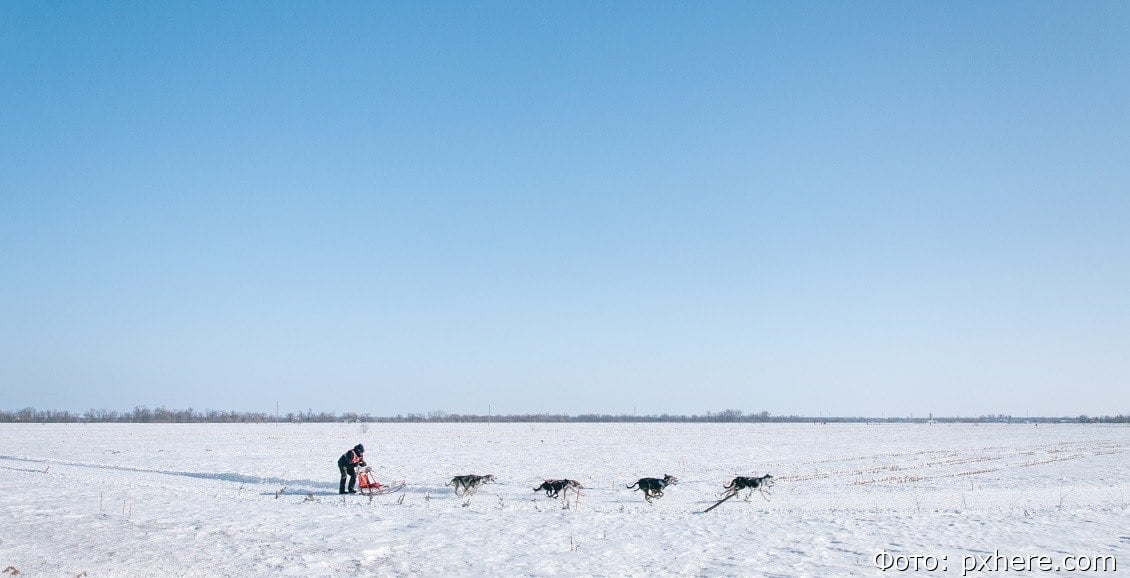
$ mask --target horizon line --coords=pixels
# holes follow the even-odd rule
[[[90,409],[79,412],[68,410],[41,410],[28,406],[17,410],[0,410],[0,423],[94,422],[105,423],[142,423],[323,422],[445,423],[500,422],[556,423],[567,422],[610,422],[619,423],[642,422],[753,423],[766,422],[793,423],[823,422],[958,423],[983,422],[1005,423],[1018,422],[1073,422],[1080,423],[1099,422],[1130,423],[1130,416],[1123,413],[1025,416],[1003,413],[993,413],[966,416],[956,415],[897,416],[773,414],[767,411],[753,412],[731,409],[695,414],[654,413],[650,414],[624,413],[562,413],[534,412],[499,414],[454,413],[441,410],[401,413],[394,415],[373,415],[369,413],[325,411],[274,412],[205,409],[197,410],[190,408],[171,410],[164,407],[137,406],[131,410]]]

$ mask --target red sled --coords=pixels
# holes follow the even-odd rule
[[[358,471],[359,494],[369,496],[382,495],[398,491],[405,486],[405,482],[399,482],[384,484],[377,481],[370,467],[365,467]]]

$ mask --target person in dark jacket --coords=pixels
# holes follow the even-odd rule
[[[356,493],[355,487],[356,479],[356,468],[365,466],[366,464],[363,458],[364,448],[363,444],[358,444],[341,456],[337,462],[341,476],[339,490],[339,494]],[[348,493],[346,487],[346,482],[348,476]]]

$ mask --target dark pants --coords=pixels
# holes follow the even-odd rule
[[[348,476],[348,491],[351,493],[355,491],[354,489],[356,481],[356,465],[343,465],[339,464],[339,468],[341,475],[339,490],[339,493],[346,493],[346,481]]]

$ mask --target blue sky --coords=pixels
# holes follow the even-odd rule
[[[0,3],[0,408],[127,409],[137,405],[271,411],[332,410],[388,415],[420,411],[699,413],[723,408],[817,415],[1064,415],[1130,412],[1130,15],[1130,5],[1116,2],[824,3],[288,3],[61,3]]]

